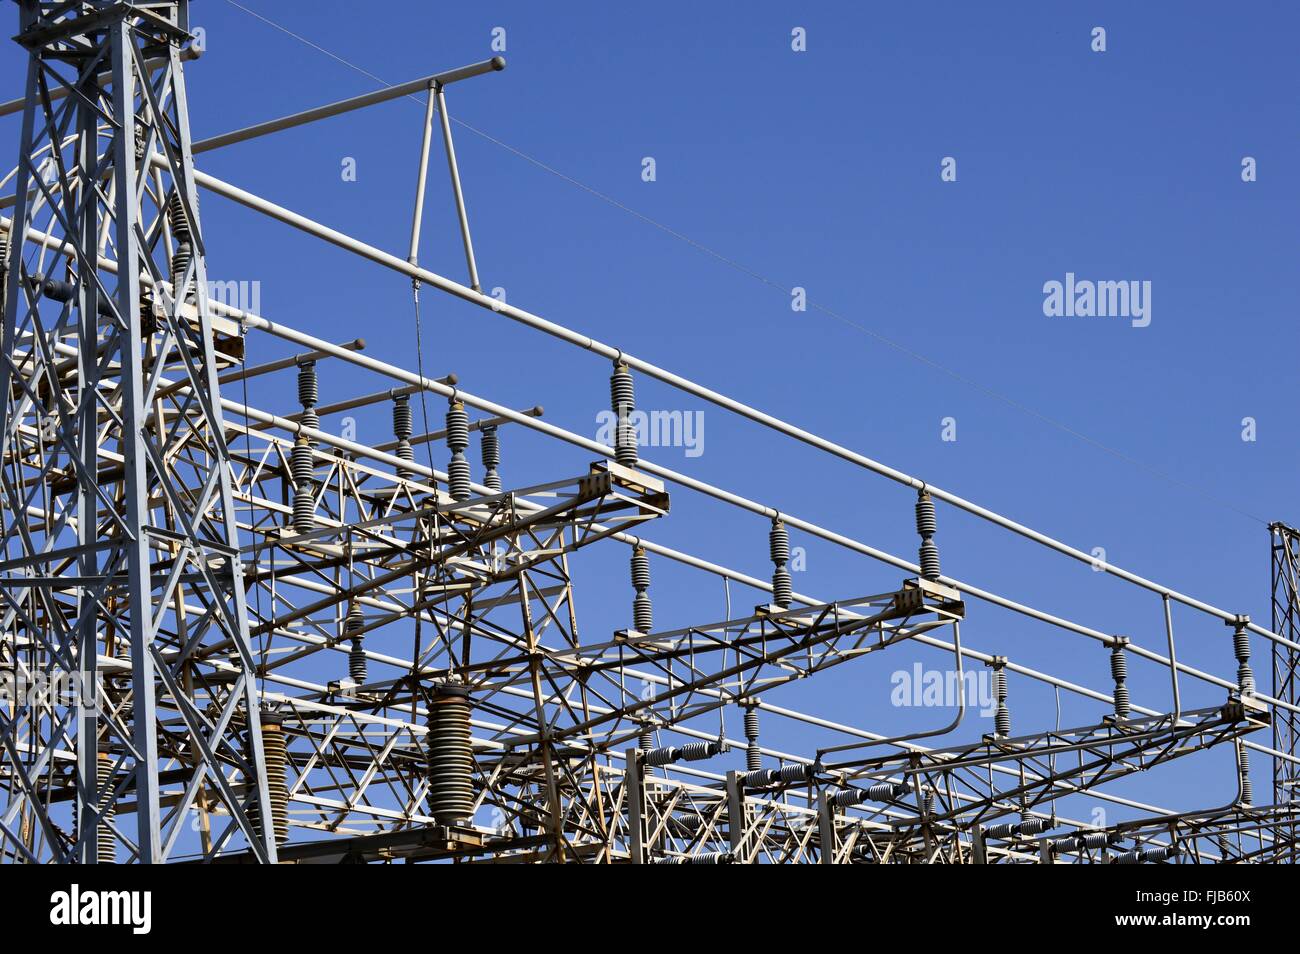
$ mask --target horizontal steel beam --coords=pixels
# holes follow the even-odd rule
[[[498,56],[490,59],[339,101],[194,142],[191,150],[195,155],[346,113],[430,89],[443,87],[462,80],[503,70],[506,65],[505,58]]]

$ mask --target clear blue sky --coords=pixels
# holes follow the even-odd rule
[[[1293,493],[1299,423],[1294,407],[1297,118],[1296,9],[1284,3],[744,4],[383,4],[248,1],[247,6],[390,83],[489,57],[493,27],[505,28],[509,69],[450,89],[450,114],[511,148],[458,126],[457,145],[484,286],[504,286],[510,301],[813,430],[1154,579],[1268,623],[1268,520],[1300,521]],[[405,256],[423,107],[405,100],[200,157],[199,168]],[[414,335],[408,281],[208,195],[202,204],[211,277],[261,281],[263,314],[338,341],[364,335],[374,355],[413,367]],[[648,449],[647,457],[914,559],[912,492],[707,407],[703,456],[688,459],[680,448]],[[608,397],[608,362],[429,290],[425,292],[425,370],[458,373],[466,389],[517,407],[543,403],[552,422],[592,436]],[[187,72],[196,139],[375,88],[378,83],[223,0],[194,3],[209,49]],[[946,573],[1160,650],[1164,644],[1160,600],[940,506],[938,542]],[[1106,690],[1106,652],[1099,646],[972,602],[963,635],[972,646]],[[876,729],[934,726],[948,714],[891,709],[888,677],[914,659],[945,666],[936,652],[898,648],[786,697]],[[767,577],[766,523],[679,491],[670,517],[646,536]],[[1043,315],[1043,283],[1066,276],[1152,282],[1152,324]],[[794,588],[829,599],[896,589],[898,572],[793,533],[809,559]],[[629,625],[631,593],[621,547],[577,559],[581,624],[597,633]],[[656,562],[652,593],[661,626],[722,617],[721,585]],[[1175,768],[1116,789],[1178,809],[1219,805],[1234,795],[1224,756],[1208,776]],[[421,263],[463,282],[465,272],[440,153],[435,152]],[[511,487],[580,473],[588,455],[506,431],[503,476]],[[1176,612],[1181,656],[1226,677],[1234,671],[1227,628],[1212,619]],[[1012,678],[1012,711],[1018,733],[1055,719],[1051,694]],[[1167,708],[1165,676],[1134,663],[1134,701]],[[325,402],[376,386],[330,364],[321,369]],[[703,405],[641,379],[642,407],[693,410]],[[0,46],[0,65],[17,95],[23,78],[20,49]],[[1097,721],[1099,707],[1063,697],[1064,725]],[[292,411],[291,379],[253,401]],[[389,439],[384,412],[361,419],[362,440]],[[1223,693],[1185,685],[1188,704],[1217,704]],[[792,312],[790,287],[806,287],[812,308]],[[1256,640],[1256,673],[1267,686],[1267,647]],[[957,182],[939,180],[943,157],[957,159]],[[941,441],[941,419],[956,417],[958,441]],[[807,52],[791,51],[791,28],[807,29]],[[1090,50],[1093,27],[1106,28],[1107,52]],[[1241,181],[1245,156],[1257,159],[1258,182]],[[1242,441],[1242,418],[1257,420],[1258,440]],[[641,181],[645,156],[656,159],[657,182]],[[342,181],[344,157],[356,159],[357,182]],[[1257,793],[1267,789],[1265,760],[1257,757]],[[732,590],[738,607],[759,596]]]

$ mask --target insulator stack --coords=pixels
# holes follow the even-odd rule
[[[790,765],[784,766],[775,772],[773,782],[786,784],[807,781],[812,776],[812,766],[797,763]]]
[[[934,814],[934,792],[930,789],[925,789],[922,794],[922,816],[928,818]]]
[[[295,442],[290,454],[290,469],[294,484],[308,484],[314,479],[314,459],[312,450],[305,438],[300,436]]]
[[[857,789],[848,789],[837,792],[830,797],[831,804],[836,807],[846,807],[855,806],[865,800],[865,792]]]
[[[680,747],[680,760],[685,761],[697,761],[713,757],[721,751],[721,744],[716,741],[698,741],[685,744]]]
[[[756,772],[762,768],[762,757],[759,742],[759,717],[757,705],[751,701],[744,706],[744,731],[747,742],[746,755],[746,767],[748,772]]]
[[[184,277],[193,257],[192,231],[179,192],[173,190],[167,202],[167,212],[172,232],[177,244],[176,249],[171,258],[171,276],[175,292],[178,298],[182,298],[182,289],[176,286]],[[184,289],[184,300],[190,301],[194,300],[194,286],[188,283]]]
[[[318,431],[320,422],[316,408],[319,403],[319,391],[316,365],[315,361],[303,361],[298,367],[297,389],[299,401],[303,409],[299,417],[300,425]],[[309,445],[316,446],[315,438],[307,437]]]
[[[1112,842],[1112,837],[1110,833],[1103,831],[1098,831],[1079,834],[1073,839],[1075,847],[1080,850],[1088,849],[1093,850],[1098,850],[1109,847]]]
[[[394,435],[398,442],[393,455],[405,461],[414,461],[414,455],[410,441],[413,431],[413,418],[409,394],[400,394],[393,397],[392,415]],[[412,471],[398,466],[397,475],[404,480],[412,475]]]
[[[480,437],[482,461],[484,469],[484,485],[494,491],[501,492],[502,484],[498,470],[500,463],[500,445],[498,429],[496,425],[486,425],[481,428]]]
[[[1233,640],[1234,654],[1238,662],[1238,684],[1239,692],[1243,695],[1253,695],[1255,691],[1255,681],[1252,670],[1249,664],[1250,652],[1250,644],[1248,627],[1249,623],[1249,617],[1241,616],[1229,624],[1234,626]]]
[[[995,718],[995,737],[1004,738],[1009,737],[1011,730],[1011,717],[1006,703],[1008,690],[1005,671],[1006,659],[1002,657],[995,657],[990,664],[992,668],[992,688],[996,703]]]
[[[647,591],[650,584],[650,571],[648,557],[643,547],[638,546],[633,549],[631,560],[631,579],[635,592],[633,607],[634,628],[638,633],[647,634],[653,630],[653,613],[651,601]]]
[[[1226,860],[1232,856],[1231,847],[1231,842],[1226,834],[1219,834],[1217,837],[1217,845],[1223,860]]]
[[[446,417],[446,443],[452,453],[448,468],[449,490],[453,498],[458,501],[468,499],[471,495],[471,467],[464,453],[469,444],[468,417],[463,403],[452,399]]]
[[[306,438],[300,435],[296,440],[290,456],[290,470],[293,481],[292,524],[297,533],[308,533],[315,528],[314,462],[312,449]]]
[[[681,835],[692,836],[700,831],[705,825],[704,819],[697,815],[689,816],[673,816],[669,821],[669,826]]]
[[[299,417],[299,422],[302,427],[316,430],[320,430],[320,418],[315,408],[304,408]],[[303,434],[310,446],[315,447],[318,442],[314,436]]]
[[[1128,674],[1127,665],[1126,648],[1130,641],[1125,637],[1116,637],[1112,645],[1110,660],[1111,673],[1114,684],[1113,702],[1115,717],[1120,720],[1128,720],[1130,713],[1130,699],[1129,692],[1126,682]]]
[[[991,826],[984,831],[985,836],[990,838],[1005,839],[1019,837],[1031,837],[1042,833],[1047,827],[1047,822],[1041,818],[1023,817],[1019,822],[1009,822]]]
[[[367,658],[363,647],[364,635],[360,631],[365,626],[364,617],[359,604],[354,603],[350,608],[345,618],[343,628],[345,637],[350,640],[351,646],[348,657],[349,676],[356,685],[363,685],[367,679]]]
[[[689,856],[685,859],[683,863],[689,865],[719,865],[732,863],[734,856],[732,852],[728,851],[724,852],[707,852]]]
[[[267,782],[267,796],[271,806],[273,835],[277,844],[282,844],[287,838],[288,824],[287,744],[283,729],[282,717],[278,713],[262,712],[259,719],[260,723]],[[258,806],[254,801],[251,813],[251,819],[257,831],[262,833]]]
[[[672,746],[667,746],[651,749],[645,752],[645,764],[649,766],[662,766],[678,761],[680,754],[680,748]]]
[[[635,409],[634,381],[629,368],[622,362],[616,362],[611,379],[611,406],[616,419],[615,444],[615,458],[618,463],[630,467],[635,467],[638,462],[636,429],[631,416]]]
[[[641,724],[638,739],[638,747],[644,752],[648,752],[655,748],[654,729],[653,723],[649,722],[645,722]]]
[[[941,577],[939,554],[933,538],[937,530],[937,524],[934,503],[928,491],[922,490],[919,494],[915,509],[917,531],[921,538],[921,545],[919,551],[919,560],[922,578],[936,582]]]
[[[187,216],[185,215],[184,204],[178,191],[173,189],[168,198],[166,208],[169,222],[173,235],[178,242],[182,241],[189,242],[192,237],[192,233]]]
[[[777,770],[764,769],[760,769],[755,771],[748,771],[741,776],[740,780],[745,787],[762,787],[772,784],[777,780],[778,774]]]
[[[99,752],[97,759],[97,779],[99,821],[97,825],[97,862],[101,864],[112,864],[116,862],[115,840],[111,824],[115,811],[115,800],[112,757],[109,753]]]
[[[429,786],[428,811],[440,825],[451,825],[470,817],[473,811],[472,754],[470,739],[470,708],[468,692],[464,688],[448,686],[440,688],[429,704],[427,748]]]
[[[185,278],[186,273],[193,258],[192,246],[187,241],[179,243],[171,258],[170,267],[174,291],[178,294],[181,292],[180,284]],[[194,301],[194,287],[192,283],[187,283],[184,287],[184,300],[190,302]]]
[[[1247,806],[1253,805],[1253,788],[1250,777],[1249,752],[1243,743],[1237,746],[1237,762],[1240,781],[1240,803]]]
[[[906,782],[881,782],[872,785],[866,790],[868,799],[875,801],[886,801],[902,797],[910,790]]]
[[[670,764],[680,761],[698,761],[713,757],[721,751],[721,744],[715,740],[707,742],[694,742],[679,746],[669,746],[652,749],[645,753],[645,763],[649,766],[661,766]]]
[[[788,609],[792,599],[792,585],[788,565],[790,552],[788,532],[784,524],[779,518],[774,518],[769,535],[770,554],[774,567],[772,580],[773,586],[773,603],[782,609]]]
[[[1158,863],[1172,859],[1178,855],[1178,849],[1175,845],[1142,849],[1135,849],[1116,856],[1115,863],[1123,864]]]

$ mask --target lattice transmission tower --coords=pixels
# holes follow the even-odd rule
[[[22,116],[18,165],[0,184],[4,319],[0,366],[0,863],[576,862],[657,864],[1224,863],[1295,860],[1297,535],[1274,525],[1272,629],[1121,568],[851,449],[482,291],[447,101],[452,85],[503,70],[498,57],[202,140],[191,141],[184,69],[195,57],[187,2],[21,2],[17,39],[29,58],[25,92],[0,112]],[[453,373],[435,377],[367,355],[364,340],[333,342],[219,293],[208,275],[200,189],[358,256],[416,289],[432,289],[599,358],[603,377],[591,404],[612,426],[596,438],[475,393]],[[195,168],[195,156],[410,96],[425,97],[409,255],[393,255]],[[648,459],[636,389],[645,380],[904,488],[896,511],[917,531],[917,549],[906,557],[799,515],[804,499],[783,510]],[[946,512],[958,512],[1144,593],[1161,625],[1118,634],[975,585],[939,562]],[[851,724],[794,706],[789,693],[842,667],[862,674],[912,652],[934,654],[957,694],[933,727]],[[419,264],[418,251],[429,166],[439,133],[465,262],[463,284]],[[667,546],[652,538],[678,493],[742,515],[748,533],[711,540],[728,562]],[[794,534],[849,556],[862,589],[828,598],[795,589]],[[627,572],[623,624],[606,631],[580,622],[589,548]],[[1061,676],[1008,655],[993,611],[1093,654]],[[1124,781],[1187,759],[1207,783],[1185,810],[1154,808],[1124,795]],[[1034,725],[1017,706],[1023,686],[1072,697],[1085,719]],[[689,590],[654,582],[666,566],[725,588],[725,611],[702,609]],[[1214,671],[1187,665],[1178,645],[1211,632]],[[1255,804],[1250,754],[1274,763],[1271,804]],[[251,403],[247,385],[276,380],[296,397],[284,407]],[[361,440],[338,423],[352,412],[383,417],[383,438]],[[540,482],[519,481],[514,439],[527,439]],[[1251,654],[1268,648],[1274,672],[1267,690],[1256,683]],[[341,368],[372,389],[333,396]],[[966,700],[976,682],[991,689],[987,713]],[[689,624],[656,625],[666,602]],[[1120,813],[1107,825],[1085,814],[1100,804]]]

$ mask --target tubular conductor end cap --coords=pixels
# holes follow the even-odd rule
[[[499,55],[492,58],[491,63],[493,71],[503,71],[506,67],[506,59],[502,56]]]
[[[458,375],[454,372],[447,374],[445,379],[446,385],[453,386],[457,384],[459,380]]]

